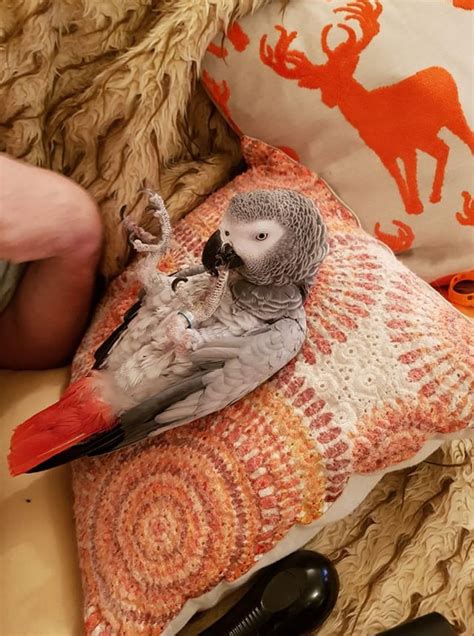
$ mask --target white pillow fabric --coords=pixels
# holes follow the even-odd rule
[[[281,2],[272,3],[233,26],[222,44],[222,35],[213,42],[204,61],[203,81],[214,100],[237,130],[281,148],[323,177],[360,219],[364,228],[388,244],[407,266],[430,283],[474,266],[474,241],[473,170],[474,58],[472,50],[473,13],[462,8],[466,3],[437,0],[418,2],[360,0],[356,2],[291,0],[282,14]]]

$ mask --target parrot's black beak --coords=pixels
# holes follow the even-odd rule
[[[222,243],[221,235],[218,229],[208,240],[204,248],[202,256],[202,262],[205,268],[211,273],[217,275],[218,268],[223,266],[228,269],[234,269],[243,266],[243,261],[235,252],[232,246],[228,243]]]
[[[229,269],[235,269],[243,266],[244,264],[242,259],[237,254],[234,249],[232,245],[228,243],[224,243],[221,248],[220,254],[221,253],[224,264],[225,267]]]

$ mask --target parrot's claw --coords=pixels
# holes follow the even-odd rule
[[[167,336],[172,343],[176,354],[179,355],[186,355],[196,347],[201,340],[201,337],[196,329],[190,328],[189,319],[183,313],[180,312],[172,317],[167,328]]]
[[[162,197],[157,193],[147,188],[145,188],[141,191],[148,196],[150,204],[146,209],[152,213],[155,217],[159,218],[168,217],[168,214]]]
[[[143,228],[126,217],[123,218],[123,224],[129,236],[129,242],[137,252],[152,252],[160,250],[160,245],[153,242],[157,240],[155,236]]]
[[[178,276],[172,281],[171,285],[172,291],[176,293],[177,288],[180,283],[184,283],[188,282],[188,278],[184,277],[180,277]]]
[[[124,222],[125,218],[126,218],[125,213],[127,209],[127,205],[124,205],[120,208],[119,213],[120,221],[123,222]]]
[[[147,231],[143,228],[126,217],[123,221],[123,224],[129,235],[132,239],[136,237],[144,242],[149,243],[157,239],[154,235]]]
[[[130,219],[125,214],[125,205],[120,210],[121,221],[129,236],[129,241],[136,251],[140,253],[157,254],[162,253],[167,246],[169,239],[169,219],[162,197],[148,188],[141,191],[149,197],[150,204],[146,207],[145,211],[151,212],[152,216],[159,219],[162,231],[162,237],[160,241],[157,241],[157,237]]]
[[[130,244],[132,245],[136,252],[141,253],[152,253],[161,251],[161,246],[156,244],[146,243],[139,239],[130,238]]]
[[[200,341],[199,335],[197,331],[193,329],[187,329],[175,343],[175,350],[177,354],[185,355],[194,350]]]

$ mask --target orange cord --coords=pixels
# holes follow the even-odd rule
[[[448,297],[450,301],[456,304],[474,308],[474,270],[470,270],[466,272],[459,273],[453,276],[450,282],[448,292]],[[473,287],[471,291],[464,291],[460,292],[455,290],[456,284],[462,281],[470,281]]]

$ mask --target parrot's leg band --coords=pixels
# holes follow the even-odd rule
[[[188,324],[188,328],[191,329],[194,327],[195,321],[194,317],[192,313],[185,310],[181,310],[181,311],[176,312],[185,319]]]

